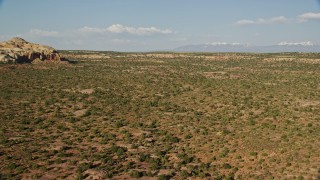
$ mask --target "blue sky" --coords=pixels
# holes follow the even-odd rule
[[[301,43],[309,41],[313,44],[320,44],[320,0],[314,0],[194,0],[0,0],[0,41],[7,40],[14,36],[20,36],[29,41],[50,45],[58,49],[77,49],[100,50],[131,51],[142,51],[172,49],[183,45],[213,43],[236,43],[254,45],[272,45],[282,43]]]

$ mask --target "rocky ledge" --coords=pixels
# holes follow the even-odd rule
[[[47,46],[32,43],[28,42],[21,38],[16,37],[9,40],[10,41],[0,42],[0,63],[23,63],[46,62],[56,62],[58,63],[62,61],[67,61],[67,59],[63,58],[54,48]]]

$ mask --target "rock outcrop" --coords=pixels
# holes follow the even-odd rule
[[[47,46],[31,43],[28,42],[21,38],[16,37],[4,42],[0,42],[0,62],[3,63],[31,63],[35,60],[40,61],[46,61],[59,62],[67,60],[60,56],[60,55],[54,48]]]

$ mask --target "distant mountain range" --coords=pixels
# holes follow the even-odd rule
[[[309,42],[301,43],[290,43],[282,42],[277,45],[265,46],[260,46],[246,45],[235,43],[211,43],[195,45],[188,45],[180,47],[173,49],[173,51],[178,52],[246,52],[267,53],[288,52],[320,52],[320,45],[315,45]]]

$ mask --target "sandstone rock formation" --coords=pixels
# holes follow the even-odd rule
[[[31,43],[28,42],[21,38],[15,37],[8,41],[4,42],[0,42],[0,62],[3,63],[30,63],[34,61],[34,60],[58,62],[62,61],[67,59],[62,58],[60,55],[54,48],[47,46]]]

